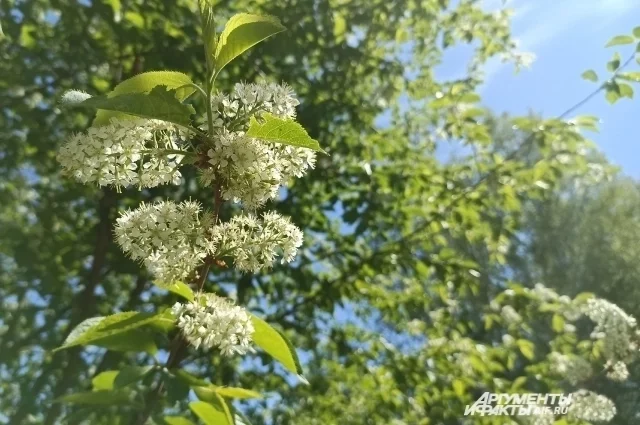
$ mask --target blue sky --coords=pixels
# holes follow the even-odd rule
[[[596,84],[581,79],[579,74],[588,69],[594,69],[602,79],[607,75],[606,64],[617,48],[604,49],[604,45],[613,35],[630,34],[634,27],[640,26],[640,0],[511,0],[506,3],[507,7],[516,10],[512,26],[514,37],[521,41],[521,50],[533,52],[537,57],[531,68],[515,75],[512,66],[492,62],[487,69],[487,82],[482,93],[484,104],[497,113],[525,114],[531,109],[548,117],[557,116],[596,88]],[[636,85],[636,99],[622,99],[612,106],[607,103],[603,95],[599,95],[579,110],[576,114],[595,115],[601,118],[600,133],[589,134],[612,163],[622,166],[624,173],[640,178],[640,142],[636,125],[640,120],[640,85]],[[633,52],[633,46],[619,46],[618,50],[624,59]],[[496,8],[502,3],[498,0],[486,0],[487,7]],[[640,70],[637,63],[633,62],[629,69]]]

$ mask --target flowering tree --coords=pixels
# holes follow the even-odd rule
[[[0,159],[3,180],[0,218],[7,237],[0,238],[3,341],[10,341],[0,354],[0,403],[7,423],[123,423],[149,421],[189,424],[202,417],[225,421],[303,425],[348,422],[352,424],[505,423],[526,418],[464,416],[465,407],[486,392],[581,392],[582,398],[601,402],[596,412],[610,418],[613,409],[585,373],[567,373],[589,364],[594,375],[606,375],[634,357],[601,349],[614,337],[621,349],[634,346],[634,321],[606,302],[546,296],[544,288],[521,288],[492,271],[505,263],[510,239],[521,227],[521,204],[545,196],[565,177],[590,175],[592,147],[581,132],[597,125],[593,117],[572,117],[573,109],[559,119],[513,118],[509,125],[521,131],[512,150],[497,152],[478,90],[484,62],[492,58],[528,62],[510,37],[507,11],[486,11],[478,1],[352,1],[219,2],[219,17],[250,9],[280,17],[289,29],[286,37],[258,45],[240,60],[227,62],[211,26],[195,24],[191,1],[14,2],[9,16],[0,11],[4,31],[12,44],[3,44],[0,85],[4,107],[0,132],[7,145]],[[280,120],[291,126],[290,92],[267,84],[232,86],[233,82],[264,79],[287,80],[301,99],[297,118],[331,155],[319,155],[313,170],[309,155],[317,146],[298,130],[271,132]],[[434,71],[449,48],[470,44],[474,55],[460,75],[443,78]],[[273,19],[243,17],[241,28],[255,28],[259,39],[280,28]],[[258,92],[290,100],[249,114],[242,106],[257,102]],[[304,228],[305,242],[297,248],[299,232],[272,214],[253,210],[263,204]],[[435,151],[451,145],[466,147],[461,161],[444,161]],[[71,175],[91,186],[60,178],[54,147],[65,139],[57,156]],[[308,386],[294,380],[300,369],[284,334],[299,350]],[[76,86],[98,96],[70,92],[62,99],[81,108],[59,110],[60,94]],[[285,145],[269,137],[293,134],[308,147]],[[625,85],[604,84],[611,100],[629,91]],[[99,109],[93,124],[79,136],[69,132],[87,127],[87,107]],[[570,417],[542,419],[579,422],[593,413],[577,411]],[[282,335],[242,309],[244,305],[280,328]],[[595,308],[620,325],[600,327]],[[241,325],[224,334],[210,331],[230,321]],[[257,351],[243,357],[222,355],[251,348]],[[141,73],[142,69],[178,69],[184,72]],[[207,61],[202,58],[198,38],[207,41]],[[529,161],[532,145],[540,149],[536,161]],[[50,353],[68,335],[65,349]],[[206,83],[197,89],[187,74]],[[291,237],[275,241],[271,236],[289,232]],[[376,124],[384,112],[389,125]],[[214,294],[238,301],[233,306]],[[305,170],[308,178],[290,180]]]
[[[104,186],[150,188],[164,184],[181,184],[180,167],[188,163],[199,170],[201,184],[212,188],[213,210],[204,212],[197,201],[162,201],[141,205],[122,214],[115,224],[115,237],[122,250],[134,260],[142,262],[159,288],[173,292],[185,299],[168,310],[161,309],[155,313],[127,312],[85,319],[69,335],[60,349],[83,345],[94,345],[117,351],[139,351],[154,355],[158,350],[151,329],[166,335],[175,325],[178,329],[167,348],[168,356],[163,366],[159,363],[103,372],[93,379],[93,391],[66,395],[59,401],[81,404],[98,400],[106,404],[132,404],[121,414],[133,418],[132,423],[145,424],[152,414],[162,412],[160,399],[165,391],[165,377],[157,377],[151,389],[131,388],[148,375],[163,374],[181,379],[195,390],[200,400],[189,403],[190,409],[207,424],[234,424],[242,420],[223,396],[246,398],[256,393],[246,389],[214,386],[184,371],[180,366],[188,356],[188,344],[197,349],[217,349],[222,356],[244,355],[254,351],[254,342],[295,374],[303,374],[296,353],[284,335],[230,300],[206,291],[211,266],[225,268],[231,265],[241,271],[256,273],[269,268],[279,255],[284,264],[293,261],[302,242],[302,232],[285,217],[275,212],[265,212],[259,218],[254,212],[275,196],[292,177],[302,177],[309,168],[313,168],[319,146],[294,119],[298,103],[290,87],[272,83],[236,84],[231,94],[214,92],[214,83],[222,68],[252,46],[285,29],[275,18],[246,14],[234,15],[217,36],[211,2],[200,1],[207,71],[204,88],[196,84],[185,74],[167,71],[142,73],[122,82],[106,96],[94,97],[80,91],[68,91],[61,100],[68,105],[92,107],[99,111],[88,132],[73,135],[59,150],[58,159],[65,171],[79,181]],[[194,94],[201,97],[207,112],[192,122],[193,107],[183,102]],[[219,213],[224,201],[241,205],[241,211],[226,222],[221,222]],[[163,423],[190,423],[188,419],[178,416],[164,416]]]

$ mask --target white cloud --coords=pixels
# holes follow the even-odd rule
[[[544,46],[562,34],[568,31],[586,31],[592,32],[607,27],[626,14],[635,9],[640,11],[640,3],[636,0],[513,0],[507,2],[506,6],[514,10],[515,14],[513,20],[513,37],[519,41],[519,49],[536,53]],[[488,64],[485,69],[485,87],[495,75],[503,69],[511,66],[495,61]],[[485,0],[485,6],[492,8],[499,7],[494,0]]]

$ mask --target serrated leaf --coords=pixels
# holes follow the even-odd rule
[[[81,345],[87,345],[102,341],[119,334],[126,332],[132,331],[138,328],[149,324],[156,320],[157,315],[150,313],[128,312],[122,312],[110,316],[90,318],[80,323],[69,335],[64,342],[62,346],[53,350],[54,352],[59,350]],[[114,345],[118,342],[113,340]]]
[[[186,418],[177,416],[167,416],[163,418],[163,420],[165,425],[195,425],[193,422]]]
[[[188,285],[182,282],[178,281],[172,284],[159,286],[188,300],[189,301],[193,301],[195,298],[193,291]]]
[[[614,37],[604,46],[606,47],[610,47],[618,45],[623,45],[630,44],[634,42],[634,38],[632,36],[624,35],[619,35]]]
[[[132,402],[129,392],[109,390],[98,390],[96,391],[84,392],[67,395],[59,398],[57,401],[65,403],[86,405],[99,406],[107,406],[116,405],[131,404]]]
[[[154,88],[161,85],[176,90],[175,95],[179,101],[183,101],[191,95],[195,91],[194,87],[189,85],[193,83],[190,77],[183,73],[172,71],[151,71],[142,73],[123,81],[116,86],[107,96],[112,97],[119,95],[133,93],[145,93],[149,92]],[[133,118],[129,115],[111,111],[98,110],[96,117],[93,122],[93,126],[105,125],[109,123],[111,118],[128,119]]]
[[[224,67],[234,59],[250,48],[269,37],[285,30],[286,29],[277,18],[269,16],[264,16],[242,13],[234,16],[227,22],[218,40],[216,49],[215,60],[216,74],[220,72]]]
[[[150,372],[154,369],[154,366],[150,365],[146,366],[127,366],[120,370],[115,378],[114,383],[114,388],[121,388],[125,387],[142,379]]]
[[[89,107],[101,110],[113,111],[134,116],[152,119],[157,119],[177,124],[187,128],[190,123],[190,116],[196,112],[191,105],[183,104],[177,99],[175,90],[171,90],[164,86],[157,86],[147,93],[129,93],[118,95],[112,97],[104,96],[98,96],[90,98],[82,102],[71,105],[72,106]]]
[[[95,376],[92,380],[92,386],[93,390],[109,390],[113,389],[115,379],[119,372],[120,371],[114,370],[112,371],[105,371]]]
[[[254,117],[251,118],[249,128],[245,135],[270,142],[284,144],[298,147],[302,147],[322,152],[318,142],[310,137],[304,128],[298,123],[292,120],[279,118],[271,114],[266,113],[262,115],[262,122],[260,122]]]
[[[284,366],[288,370],[302,376],[302,369],[296,351],[286,337],[280,332],[261,319],[252,315],[252,322],[255,330],[253,336],[253,340],[256,344]]]
[[[106,348],[112,351],[129,352],[145,352],[155,356],[158,351],[153,335],[141,329],[133,329],[131,330],[97,339],[88,344],[82,344],[85,345],[93,345]]]
[[[598,77],[596,72],[592,70],[588,70],[584,72],[581,75],[582,78],[589,81],[596,82],[598,81]]]
[[[216,404],[204,402],[205,401],[194,401],[189,404],[190,409],[207,425],[233,425],[233,419],[228,408],[223,400],[221,399]]]

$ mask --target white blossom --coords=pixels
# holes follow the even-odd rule
[[[207,254],[206,249],[207,245],[202,220],[199,216],[201,208],[197,202],[186,201],[179,204],[168,201],[151,204],[142,203],[137,209],[124,212],[118,220],[115,228],[116,240],[123,250],[135,260],[142,260],[147,269],[155,276],[159,283],[166,284],[185,279],[200,265]]]
[[[176,303],[172,308],[172,313],[177,319],[177,324],[187,341],[196,348],[202,346],[206,348],[216,347],[220,349],[222,355],[229,356],[236,354],[245,354],[252,350],[251,345],[254,329],[250,315],[244,308],[235,305],[229,300],[210,293],[197,295],[194,301],[186,303]]]
[[[590,336],[595,339],[601,339],[603,342],[603,351],[606,358],[611,361],[625,360],[634,355],[638,349],[636,340],[637,338],[636,320],[625,312],[618,306],[603,299],[593,298],[588,300],[584,307],[584,314],[597,324]]]
[[[218,95],[213,98],[214,124],[213,144],[207,152],[209,168],[203,170],[202,183],[209,184],[218,178],[224,181],[222,195],[224,199],[242,203],[246,208],[255,209],[277,196],[279,187],[287,184],[292,177],[303,177],[307,170],[315,166],[315,152],[309,149],[268,142],[246,136],[250,118],[257,117],[266,112],[271,113],[281,118],[295,118],[295,107],[299,104],[289,86],[273,84],[248,84],[238,83],[230,95]]]
[[[214,112],[214,123],[218,128],[223,126],[232,132],[238,128],[229,128],[231,124],[242,127],[246,125],[251,117],[266,112],[270,113],[281,118],[295,118],[296,113],[295,109],[299,104],[291,87],[286,84],[267,83],[262,82],[258,83],[236,83],[230,95],[220,94],[212,97],[212,108]]]
[[[135,119],[112,119],[109,125],[91,127],[84,133],[79,133],[71,136],[58,152],[57,158],[65,171],[84,183],[95,183],[101,186],[112,185],[119,187],[136,185],[140,187],[153,187],[163,184],[179,184],[181,177],[178,167],[184,155],[173,153],[164,154],[162,150],[179,150],[176,140],[176,135],[169,123],[157,120]]]
[[[509,305],[506,305],[501,308],[501,313],[500,311],[501,316],[506,322],[511,323],[518,323],[522,321],[522,317],[521,316],[513,307]]]
[[[85,92],[77,90],[67,90],[61,98],[61,102],[67,104],[74,104],[79,103],[92,97],[92,96]]]
[[[582,390],[572,393],[571,404],[569,407],[569,415],[575,418],[587,421],[601,421],[606,422],[612,420],[616,413],[616,409],[615,405],[611,400],[604,396],[587,390]]]
[[[607,377],[613,381],[622,382],[627,380],[629,376],[629,372],[625,363],[621,361],[619,361],[611,365],[610,363],[604,367],[608,370]]]
[[[586,380],[592,376],[593,370],[590,363],[582,357],[566,355],[556,352],[552,352],[549,356],[551,363],[551,370],[555,373],[562,376],[573,385]]]
[[[282,263],[292,261],[302,243],[303,237],[302,232],[286,218],[274,212],[268,212],[263,215],[261,220],[252,215],[241,215],[233,217],[230,221],[214,227],[211,231],[211,244],[216,256],[224,257],[233,256],[235,267],[242,271],[255,272],[271,266],[277,255],[282,255]]]

